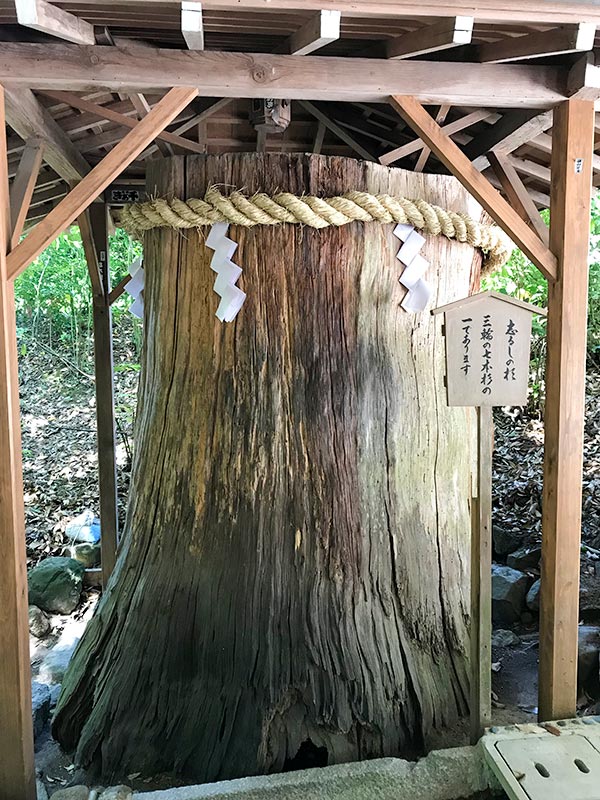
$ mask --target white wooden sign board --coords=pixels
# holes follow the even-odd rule
[[[445,329],[447,398],[449,406],[518,406],[527,404],[532,314],[537,313],[546,314],[544,310],[495,292],[484,292],[436,309],[432,313],[444,313]]]

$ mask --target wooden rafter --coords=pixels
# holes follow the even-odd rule
[[[487,154],[489,151],[507,153],[512,152],[539,134],[549,129],[552,125],[552,111],[545,112],[538,114],[532,111],[513,110],[504,114],[500,120],[474,138],[464,149],[465,155],[471,159],[475,168],[481,171],[485,170],[489,165]]]
[[[373,102],[385,102],[391,93],[406,92],[429,104],[445,104],[481,107],[523,106],[531,108],[551,108],[566,97],[566,73],[563,67],[534,65],[496,64],[470,64],[467,71],[462,63],[393,60],[311,56],[264,55],[233,52],[161,50],[152,48],[136,51],[135,60],[125,48],[54,44],[50,45],[3,43],[0,53],[0,82],[37,89],[84,91],[107,88],[113,91],[140,91],[160,94],[170,86],[197,86],[200,95],[243,98],[268,97],[272,98]]]
[[[37,138],[27,140],[15,177],[11,186],[10,195],[11,230],[10,234],[9,247],[10,251],[17,245],[21,236],[35,187],[42,159],[44,147],[43,140]]]
[[[416,57],[471,43],[474,18],[470,16],[456,16],[405,34],[399,37],[389,40],[386,44],[385,48],[387,59],[400,59]]]
[[[184,0],[181,3],[181,31],[184,39],[189,50],[198,51],[204,50],[204,32],[202,8],[202,3],[189,0]]]
[[[441,129],[418,101],[411,97],[399,96],[390,98],[390,103],[440,160],[473,195],[496,222],[523,251],[551,282],[555,279],[557,272],[556,258],[491,184],[477,171],[455,143]]]
[[[376,160],[373,154],[351,136],[339,125],[326,114],[312,103],[305,101],[299,101],[300,105],[320,122],[321,122],[339,138],[349,146],[363,158],[372,161]]]
[[[134,129],[139,122],[135,119],[84,99],[70,92],[58,92],[46,91],[44,94],[78,109],[94,114],[100,119],[112,121],[126,128]],[[203,152],[202,147],[197,143],[176,134],[162,131],[157,135],[157,138],[183,149],[199,153]],[[116,141],[122,138],[118,135]]]
[[[78,180],[90,171],[90,166],[52,116],[39,102],[31,90],[12,88],[5,88],[6,115],[8,123],[22,139],[43,138],[45,145],[44,160],[66,181]]]
[[[595,23],[580,23],[573,25],[568,25],[546,32],[538,32],[516,37],[505,38],[496,42],[483,44],[478,47],[477,54],[479,62],[503,63],[518,60],[557,55],[569,53],[589,51],[593,48],[596,28]]]
[[[431,151],[427,146],[423,146],[416,163],[414,169],[415,172],[423,172]],[[438,125],[443,126],[447,115],[452,107],[447,105],[442,105],[435,117],[435,121]]]
[[[548,247],[549,239],[549,231],[541,217],[534,202],[511,162],[504,154],[491,152],[489,156],[490,163],[498,178],[508,201],[521,217],[538,235],[543,243]]]
[[[95,45],[94,26],[72,14],[44,0],[14,0],[18,23],[24,26],[80,45]]]
[[[291,55],[306,55],[322,48],[340,38],[340,26],[341,16],[339,11],[331,10],[321,10],[314,15],[298,30],[288,38],[283,49]]]
[[[497,115],[489,111],[483,110],[479,110],[466,115],[454,121],[443,126],[442,131],[448,136],[453,135],[480,122],[496,117]],[[420,150],[426,145],[418,138],[379,157],[380,164],[388,165],[409,155]]]
[[[197,95],[197,89],[180,87],[170,91],[136,127],[127,134],[105,157],[35,228],[10,254],[7,259],[8,274],[13,279],[19,275],[56,236],[76,219],[90,204],[154,139],[159,131],[165,128]]]

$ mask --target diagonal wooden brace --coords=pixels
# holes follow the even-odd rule
[[[401,116],[461,183],[478,201],[494,220],[532,261],[550,282],[555,282],[557,274],[557,260],[554,255],[538,236],[490,183],[487,179],[478,172],[456,144],[445,134],[420,103],[412,96],[390,96],[390,103]]]

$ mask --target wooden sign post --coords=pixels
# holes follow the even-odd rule
[[[446,351],[446,379],[448,406],[475,406],[477,410],[477,473],[471,503],[472,534],[471,543],[471,694],[470,700],[471,740],[475,744],[491,721],[491,652],[492,478],[493,430],[492,407],[525,405],[527,401],[532,314],[546,314],[543,309],[495,292],[483,292],[432,310],[433,314],[443,313]]]

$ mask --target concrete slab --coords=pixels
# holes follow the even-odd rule
[[[482,750],[478,747],[463,747],[436,751],[417,762],[409,762],[399,759],[389,758],[266,776],[260,776],[152,792],[134,793],[135,800],[257,800],[351,800],[466,800],[480,793],[490,791],[490,797],[501,792],[499,785],[485,762]]]

